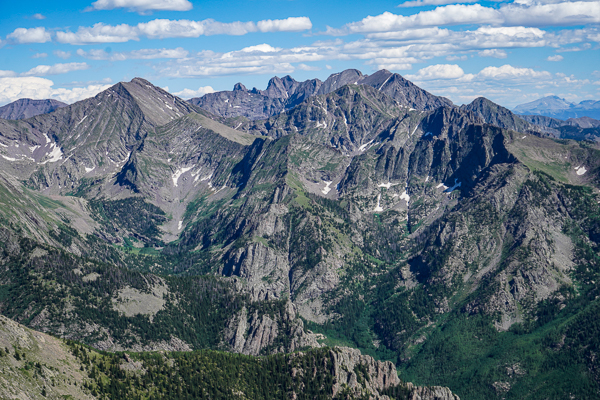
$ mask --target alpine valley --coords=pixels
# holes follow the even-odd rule
[[[562,124],[551,118],[518,115],[482,97],[459,107],[384,69],[368,76],[348,69],[323,81],[273,77],[266,90],[236,88],[185,101],[140,78],[117,84],[94,97],[55,109],[26,101],[12,109],[40,115],[18,120],[0,119],[0,314],[0,398],[165,398],[514,399],[593,399],[600,393],[600,148],[600,123]]]

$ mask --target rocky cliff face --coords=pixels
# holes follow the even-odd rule
[[[297,313],[295,307],[291,302],[287,302],[284,307],[280,308],[279,313],[262,314],[255,308],[250,315],[247,308],[243,307],[239,314],[232,319],[224,333],[223,343],[234,351],[239,353],[251,355],[259,355],[265,353],[265,349],[274,353],[292,352],[306,348],[318,348],[323,346],[317,340],[317,336],[305,330],[302,320],[296,319]]]
[[[410,392],[408,399],[411,400],[459,400],[458,396],[452,393],[452,392],[449,388],[445,387],[436,386],[432,387],[416,387],[410,383],[408,383],[407,386]]]
[[[335,380],[332,390],[333,397],[344,391],[350,391],[357,395],[364,393],[365,391],[370,393],[371,397],[376,399],[385,398],[379,393],[390,387],[399,386],[401,382],[398,376],[394,365],[390,362],[375,361],[372,357],[364,356],[356,349],[338,347],[331,350],[331,356],[333,364]]]
[[[490,115],[497,115],[497,124],[506,116],[505,126],[515,130],[530,126],[508,114],[496,113],[488,105],[483,115],[480,108],[440,108],[424,115],[403,108],[375,89],[350,86],[329,94],[308,99],[294,109],[265,121],[248,125],[247,131],[277,139],[260,150],[246,168],[250,170],[244,189],[239,196],[243,197],[253,188],[268,184],[271,191],[255,193],[232,215],[221,212],[219,218],[244,218],[244,228],[236,232],[252,242],[227,254],[222,274],[243,277],[254,290],[256,300],[281,297],[289,294],[305,318],[320,322],[329,317],[319,302],[329,292],[334,292],[341,282],[335,271],[344,268],[345,262],[340,256],[356,245],[366,251],[366,243],[375,241],[373,256],[392,262],[398,257],[388,247],[412,245],[404,236],[410,233],[426,251],[414,253],[409,262],[404,284],[444,285],[450,291],[437,299],[440,314],[450,310],[445,305],[455,293],[452,282],[460,280],[473,289],[481,289],[482,278],[504,270],[497,279],[502,282],[519,271],[528,275],[520,287],[525,295],[514,296],[514,289],[497,289],[491,297],[480,298],[466,309],[502,314],[497,329],[506,329],[523,318],[519,310],[542,301],[569,282],[569,239],[556,232],[564,222],[564,215],[555,215],[553,205],[546,204],[536,211],[527,206],[537,223],[500,226],[490,225],[488,210],[482,220],[482,207],[493,203],[496,216],[491,219],[509,221],[521,204],[536,204],[523,184],[538,181],[507,147],[509,142],[520,148],[524,139],[486,122]],[[325,214],[301,207],[295,212],[295,198],[302,190],[319,197],[344,200],[348,205],[344,211],[349,225],[344,239],[330,242],[326,238],[337,234],[322,222]],[[538,237],[542,240],[562,245],[530,254],[527,273],[519,263],[501,257],[502,250],[516,237]],[[372,236],[369,218],[374,213],[382,213],[395,228],[387,232],[386,243]],[[184,233],[185,242],[196,243],[199,231]],[[531,242],[511,242],[514,250]],[[475,240],[468,245],[459,238],[467,236]],[[254,201],[270,203],[269,207],[260,207]],[[266,165],[271,165],[270,173],[263,172]],[[478,265],[477,270],[470,270],[468,265]],[[285,132],[296,132],[291,138]]]
[[[358,350],[346,347],[336,347],[329,350],[329,357],[332,363],[331,370],[334,378],[332,388],[326,391],[332,394],[332,398],[361,398],[366,397],[373,400],[405,399],[410,400],[460,400],[449,388],[436,386],[432,387],[424,387],[416,386],[411,383],[404,383],[398,377],[395,365],[388,361],[378,361],[369,356],[362,355]],[[305,374],[309,371],[295,370],[295,374]],[[396,394],[391,397],[384,393],[391,392],[392,388]],[[297,353],[296,357],[303,357],[304,353]]]

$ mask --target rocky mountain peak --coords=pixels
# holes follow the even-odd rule
[[[241,83],[239,82],[234,85],[233,91],[247,91],[247,88]]]
[[[160,88],[141,78],[135,78],[129,82],[122,83],[115,85],[123,88],[132,96],[147,120],[156,126],[164,125],[174,119],[195,111],[197,110],[188,103]]]
[[[282,79],[278,77],[272,77],[269,81],[267,88],[263,93],[265,95],[272,98],[288,98],[289,94],[288,90],[290,86],[286,85]]]
[[[489,124],[495,125],[505,129],[511,129],[516,131],[533,133],[534,134],[540,134],[541,130],[516,115],[508,109],[497,104],[484,97],[479,97],[472,101],[470,104],[461,106],[460,109],[474,113],[476,115]]]
[[[143,78],[138,77],[134,77],[130,82],[131,83],[133,83],[141,85],[147,85],[154,86],[152,83],[147,80]]]
[[[389,79],[390,75],[395,75],[389,71],[385,69],[381,69],[370,75],[366,75],[364,79],[370,79],[368,80],[374,82],[376,81],[381,82],[385,82],[385,80]]]
[[[475,99],[469,104],[475,107],[483,107],[494,106],[498,106],[497,104],[488,99],[484,97],[479,97]]]
[[[404,78],[400,75],[395,73],[392,73],[387,70],[383,69],[378,71],[371,75],[366,76],[358,83],[371,86],[381,91],[385,88],[389,88],[391,84],[395,83],[396,86],[409,87],[414,85],[409,81]]]
[[[580,106],[585,107],[592,107],[596,108],[600,107],[600,101],[596,100],[584,100],[579,103]]]
[[[286,88],[290,88],[296,84],[299,83],[289,75],[287,75],[282,78],[281,79]]]
[[[528,113],[533,110],[540,109],[554,110],[567,109],[573,105],[564,99],[554,95],[551,96],[547,96],[527,103],[521,104],[515,107],[514,111],[518,113]]]
[[[341,72],[330,75],[325,81],[320,88],[318,94],[326,94],[336,90],[345,85],[352,84],[357,84],[360,79],[363,78],[363,74],[359,70],[353,69],[349,69]]]
[[[401,104],[414,109],[426,111],[435,109],[442,106],[452,107],[453,103],[449,99],[433,95],[417,86],[400,75],[386,70],[380,70],[373,74],[364,78],[358,82],[359,84],[368,85],[393,98]]]

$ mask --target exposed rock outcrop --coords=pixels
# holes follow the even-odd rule
[[[453,394],[449,388],[445,387],[436,386],[428,387],[423,387],[415,386],[411,383],[407,383],[407,387],[410,391],[409,400],[460,400],[459,396]]]
[[[367,395],[370,400],[387,400],[391,398],[384,393],[392,389],[401,390],[408,400],[461,400],[449,388],[437,386],[427,387],[416,386],[411,383],[404,383],[399,379],[395,365],[388,361],[378,361],[367,355],[362,355],[359,350],[346,347],[336,347],[329,350],[330,359],[333,364],[331,368],[334,380],[331,390],[332,397],[339,398],[362,398]],[[296,373],[311,373],[308,371],[299,371]],[[304,353],[298,353],[298,357],[302,357]]]
[[[372,357],[361,354],[360,350],[344,347],[337,347],[331,350],[331,355],[334,365],[334,373],[335,379],[332,393],[334,397],[346,389],[350,389],[354,394],[359,395],[366,391],[371,394],[372,398],[378,399],[388,398],[380,395],[380,391],[401,384],[394,364],[388,361],[383,362],[374,360]]]
[[[302,320],[298,319],[293,303],[288,302],[285,308],[279,312],[271,315],[261,314],[256,310],[250,315],[247,308],[243,307],[240,313],[231,319],[227,328],[224,333],[224,344],[228,345],[235,352],[251,355],[259,355],[268,352],[292,352],[306,347],[317,348],[323,346],[318,343],[316,335],[305,331]],[[274,345],[276,341],[280,344]]]

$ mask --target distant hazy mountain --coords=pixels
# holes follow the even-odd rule
[[[572,118],[565,120],[539,115],[519,115],[521,119],[537,126],[543,134],[563,139],[588,140],[598,141],[600,137],[600,121],[588,117]]]
[[[476,99],[471,103],[460,107],[461,110],[473,112],[480,117],[487,123],[502,128],[544,137],[551,137],[563,139],[588,140],[592,140],[597,141],[600,136],[600,121],[588,117],[570,118],[565,121],[560,119],[539,115],[518,115],[505,108],[494,103],[487,99],[481,97]]]
[[[577,104],[569,102],[556,96],[549,96],[527,103],[519,105],[513,109],[516,114],[530,114],[541,115],[565,120],[571,118],[587,117],[596,119],[600,118],[600,101],[594,100],[586,100]]]
[[[371,86],[395,100],[401,105],[423,111],[431,110],[443,106],[452,106],[452,102],[446,98],[433,95],[415,85],[398,74],[392,73],[386,70],[381,70],[371,75],[364,75],[356,69],[350,69],[330,76],[325,82],[315,79],[298,82],[288,75],[282,78],[274,77],[270,80],[266,90],[259,90],[255,88],[249,90],[241,83],[236,84],[233,91],[224,91],[207,94],[199,98],[191,98],[189,102],[222,117],[234,117],[243,116],[252,120],[265,119],[297,106],[308,97],[330,93],[348,84]]]
[[[15,101],[4,106],[0,107],[0,118],[12,120],[17,120],[29,118],[37,115],[50,113],[59,108],[67,106],[67,104],[53,99],[35,100],[24,98]]]

